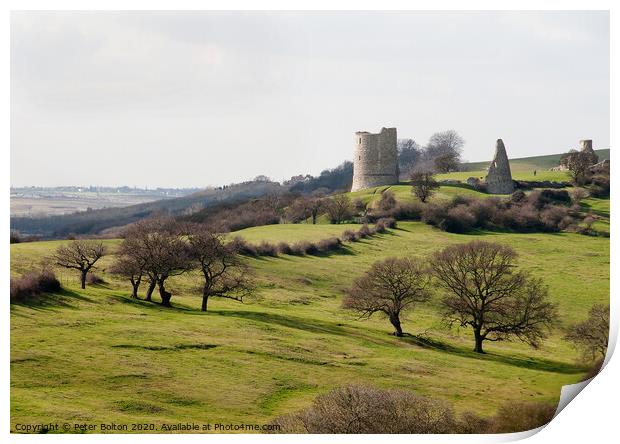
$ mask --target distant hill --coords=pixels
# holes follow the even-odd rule
[[[510,159],[509,158],[511,170],[515,171],[526,170],[547,170],[558,165],[561,157],[564,153],[548,155]],[[463,164],[463,171],[477,171],[484,170],[488,167],[490,160],[487,161],[467,163]],[[600,149],[595,151],[599,157],[599,161],[609,159],[610,155],[610,149]]]
[[[70,234],[81,235],[95,235],[115,227],[121,227],[146,217],[161,214],[166,214],[175,216],[191,214],[205,208],[226,202],[231,204],[241,202],[271,193],[280,193],[289,189],[276,182],[260,181],[253,181],[212,189],[208,189],[177,198],[161,200],[118,208],[108,208],[55,216],[37,217],[11,217],[11,229],[16,230],[23,234],[41,236],[45,238],[63,238]]]

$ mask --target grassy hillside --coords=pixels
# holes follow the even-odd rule
[[[557,154],[520,158],[510,159],[510,165],[512,171],[546,170],[559,165],[560,159],[563,153]],[[476,162],[472,162],[464,164],[464,168],[468,171],[476,171],[485,170],[490,162],[490,161]],[[600,161],[610,158],[610,149],[599,149],[595,151],[598,156]]]
[[[106,208],[97,210],[52,216],[40,217],[11,217],[11,229],[25,234],[42,236],[48,238],[63,238],[70,234],[85,234],[89,235],[98,234],[112,228],[121,227],[152,215],[163,214],[179,215],[222,204],[233,204],[271,193],[280,193],[287,189],[274,182],[255,181],[232,185],[224,188],[214,189],[206,189],[187,196],[150,202],[118,208]]]
[[[176,423],[190,419],[202,423],[228,422],[260,424],[287,412],[307,406],[316,395],[337,386],[357,382],[406,389],[452,401],[458,409],[491,414],[506,400],[558,401],[561,386],[579,381],[586,369],[576,361],[578,355],[562,338],[564,327],[585,317],[592,304],[609,302],[609,239],[570,234],[528,234],[482,233],[475,235],[452,235],[415,222],[402,222],[396,230],[348,246],[345,252],[323,257],[282,257],[250,259],[260,283],[258,295],[244,303],[213,299],[208,313],[199,312],[198,276],[188,275],[171,279],[174,309],[129,299],[129,286],[100,271],[108,283],[79,290],[74,276],[61,272],[66,291],[40,305],[12,305],[11,310],[11,424],[59,421]],[[380,317],[362,322],[340,308],[343,290],[375,260],[392,255],[424,257],[442,246],[474,239],[490,240],[513,246],[520,254],[519,264],[549,284],[551,297],[559,304],[562,323],[543,347],[535,351],[519,343],[488,343],[486,355],[474,355],[470,331],[443,328],[437,311],[439,294],[428,304],[413,312],[403,324],[405,331],[414,335],[400,339],[391,336],[389,323]],[[250,240],[284,241],[325,238],[344,230],[345,226],[298,224],[252,228],[236,233]],[[11,271],[14,276],[29,269],[61,242],[41,242],[11,245]],[[590,203],[603,212],[604,204]],[[113,250],[119,242],[106,241]],[[101,268],[110,266],[108,257]]]

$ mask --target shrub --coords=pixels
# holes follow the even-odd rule
[[[309,248],[310,242],[304,241],[300,241],[290,246],[291,252],[290,254],[300,256],[306,255]]]
[[[465,204],[461,204],[448,210],[444,218],[439,224],[439,228],[445,231],[455,233],[464,233],[470,231],[474,226],[476,222],[476,218]]]
[[[386,232],[388,228],[395,228],[396,226],[396,220],[393,218],[380,218],[376,223],[373,231],[376,233],[384,233]]]
[[[368,237],[372,234],[371,231],[371,230],[367,224],[364,224],[358,231],[358,237],[360,238],[364,238]]]
[[[233,249],[240,254],[250,256],[257,256],[258,254],[256,247],[248,242],[242,237],[236,236],[231,242]]]
[[[451,433],[456,427],[452,408],[444,402],[420,396],[408,391],[398,390],[382,390],[365,386],[352,385],[335,389],[326,394],[317,396],[310,408],[294,414],[278,418],[272,423],[280,425],[279,433],[330,433],[334,434],[351,433]]]
[[[397,220],[420,220],[424,206],[418,202],[413,203],[399,203],[393,210],[390,215]]]
[[[555,204],[570,205],[572,201],[569,193],[565,190],[544,189],[542,190],[536,190],[531,193],[528,197],[528,199],[536,208],[541,209],[545,206],[551,204]]]
[[[93,273],[89,273],[86,279],[87,283],[92,284],[101,284],[105,283],[105,280],[101,277]]]
[[[22,302],[32,298],[39,296],[43,293],[57,292],[62,288],[60,283],[53,272],[49,270],[42,270],[28,273],[19,278],[12,278],[10,282],[10,302]]]
[[[316,255],[316,254],[320,253],[320,251],[316,244],[311,242],[304,242],[305,254],[310,255]]]
[[[277,257],[278,255],[278,248],[276,245],[266,241],[262,241],[260,244],[255,247],[257,255],[262,256],[266,256]]]
[[[279,253],[289,255],[293,254],[292,253],[291,245],[285,242],[280,242],[277,247],[279,252]]]
[[[432,203],[425,206],[422,212],[421,219],[424,223],[435,226],[439,226],[440,222],[445,219],[447,212],[446,206],[439,204],[434,204]]]
[[[540,212],[540,219],[548,231],[557,232],[566,229],[573,221],[569,214],[569,209],[562,206],[548,206]]]
[[[510,201],[514,203],[518,203],[522,202],[526,200],[527,196],[524,191],[520,190],[516,190],[510,197]]]
[[[466,411],[459,417],[456,426],[455,433],[468,434],[477,434],[488,433],[492,422],[490,418],[481,417],[475,413],[468,411]]]
[[[381,197],[377,204],[378,209],[385,212],[394,209],[397,203],[395,196],[393,192],[389,190],[386,190],[381,193]]]
[[[590,187],[590,195],[593,197],[602,198],[609,197],[610,189],[610,179],[609,175],[596,175],[591,179],[592,184]]]
[[[356,198],[352,203],[355,212],[359,214],[364,213],[366,210],[366,205],[360,198]]]
[[[342,234],[342,239],[345,241],[354,242],[358,240],[360,235],[356,232],[352,230],[345,230]]]
[[[510,402],[502,405],[495,416],[491,420],[489,428],[489,433],[508,433],[525,431],[534,429],[542,426],[551,421],[557,408],[550,404],[534,402]]]
[[[325,253],[334,251],[338,250],[341,246],[341,240],[335,237],[331,237],[333,238],[324,239],[318,242],[317,247],[319,251]]]

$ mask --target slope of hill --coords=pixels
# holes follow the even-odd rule
[[[559,154],[556,154],[530,157],[510,159],[509,158],[511,170],[514,171],[547,170],[558,165],[563,152]],[[463,164],[463,171],[475,171],[484,170],[488,167],[490,160],[489,161],[477,162],[472,162]],[[600,149],[595,151],[598,156],[600,161],[610,158],[610,149]]]
[[[75,417],[91,423],[148,423],[158,426],[180,422],[265,424],[275,417],[309,406],[316,395],[352,382],[409,390],[453,403],[458,413],[467,410],[490,416],[505,402],[534,401],[557,403],[562,385],[578,382],[587,369],[576,362],[578,354],[563,338],[565,326],[585,318],[592,304],[609,302],[609,239],[567,233],[545,234],[478,233],[474,236],[447,233],[417,222],[402,222],[396,230],[347,245],[346,252],[319,257],[266,257],[247,260],[257,273],[258,294],[242,304],[213,297],[208,313],[199,312],[199,276],[191,274],[170,278],[174,309],[130,299],[128,284],[105,272],[114,258],[106,257],[97,272],[107,283],[80,290],[73,274],[59,269],[65,290],[61,295],[50,296],[42,305],[13,305],[11,311],[11,423],[75,422]],[[378,316],[364,322],[341,308],[343,290],[376,260],[395,255],[423,258],[445,245],[475,240],[490,240],[515,247],[519,254],[519,265],[544,281],[558,305],[562,323],[540,349],[532,349],[518,341],[488,343],[486,355],[473,354],[471,332],[465,328],[448,330],[441,322],[438,291],[429,303],[417,306],[402,324],[409,335],[400,339],[392,336],[389,322]],[[297,224],[253,228],[236,233],[255,242],[329,237],[346,226]],[[41,257],[50,254],[62,241],[11,245],[11,274],[26,272]],[[112,250],[119,244],[116,240],[105,241]]]
[[[71,234],[96,234],[113,227],[120,227],[152,215],[161,214],[168,214],[173,215],[188,214],[221,203],[234,203],[261,196],[271,193],[280,193],[287,189],[276,182],[253,181],[215,189],[209,189],[194,193],[190,195],[172,199],[161,200],[118,208],[108,208],[63,215],[31,218],[27,217],[11,217],[11,229],[16,230],[24,234],[42,236],[48,238],[61,238]]]

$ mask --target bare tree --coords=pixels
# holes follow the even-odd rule
[[[446,173],[458,170],[460,163],[460,155],[457,153],[446,153],[438,156],[434,158],[433,163],[435,170],[442,173]]]
[[[422,148],[412,139],[400,139],[397,146],[398,152],[398,163],[399,171],[406,173],[410,172],[416,165],[422,157]]]
[[[412,193],[422,201],[420,202],[425,202],[434,194],[434,190],[439,189],[439,183],[434,179],[433,174],[430,170],[417,170],[412,172],[410,179],[410,183],[412,187]]]
[[[129,280],[132,286],[132,298],[138,299],[138,293],[144,272],[144,263],[140,262],[140,258],[130,254],[122,254],[117,257],[116,261],[109,270],[112,273],[125,278]]]
[[[571,341],[577,348],[582,350],[584,358],[589,357],[594,360],[599,354],[602,359],[607,353],[610,324],[610,305],[596,304],[591,308],[587,319],[570,327],[564,339]]]
[[[182,238],[182,226],[168,216],[140,221],[126,231],[125,238],[121,247],[122,254],[132,258],[137,264],[142,265],[143,274],[149,278],[149,285],[146,295],[146,300],[150,301],[154,288],[158,287],[162,305],[169,307],[172,295],[165,287],[166,281],[169,277],[182,274],[191,269],[191,263],[188,245]]]
[[[460,162],[462,149],[465,142],[463,138],[454,130],[448,130],[433,134],[429,140],[424,152],[424,160],[433,162],[440,172],[448,172],[454,170]],[[441,159],[438,163],[435,159]]]
[[[517,253],[510,247],[488,242],[475,241],[467,244],[450,246],[434,255],[430,263],[436,279],[446,292],[443,302],[445,310],[445,319],[449,325],[457,324],[464,327],[471,327],[474,332],[475,345],[474,352],[483,353],[483,340],[496,341],[505,340],[515,337],[534,347],[538,346],[557,319],[556,305],[549,301],[547,288],[543,285],[541,280],[530,277],[527,273],[514,271]]]
[[[361,318],[368,318],[376,313],[382,313],[386,315],[395,330],[395,336],[403,336],[400,317],[402,311],[412,309],[416,303],[426,301],[430,298],[429,285],[429,275],[421,263],[415,260],[407,258],[389,258],[382,261],[376,261],[364,275],[356,279],[347,291],[342,307],[358,312]]]
[[[561,157],[560,164],[566,166],[572,179],[575,184],[580,186],[586,184],[591,175],[590,168],[593,165],[598,162],[598,156],[593,152],[572,150]]]
[[[302,196],[295,200],[291,206],[287,210],[287,215],[289,219],[295,223],[311,219],[312,224],[316,224],[318,216],[323,209],[324,205],[323,199],[319,197],[308,197]]]
[[[94,266],[97,261],[106,254],[106,249],[102,242],[79,240],[75,240],[66,245],[59,246],[52,258],[56,265],[66,268],[78,270],[80,274],[81,289],[85,289],[86,283],[86,278],[88,273]]]
[[[207,311],[209,297],[219,297],[231,299],[242,302],[243,298],[253,293],[255,287],[251,270],[235,250],[233,244],[225,244],[219,235],[208,227],[203,225],[195,225],[189,230],[188,235],[192,258],[197,264],[204,277],[201,311]]]
[[[352,214],[352,206],[350,197],[346,194],[339,194],[325,200],[325,210],[332,224],[339,224],[351,218]]]

